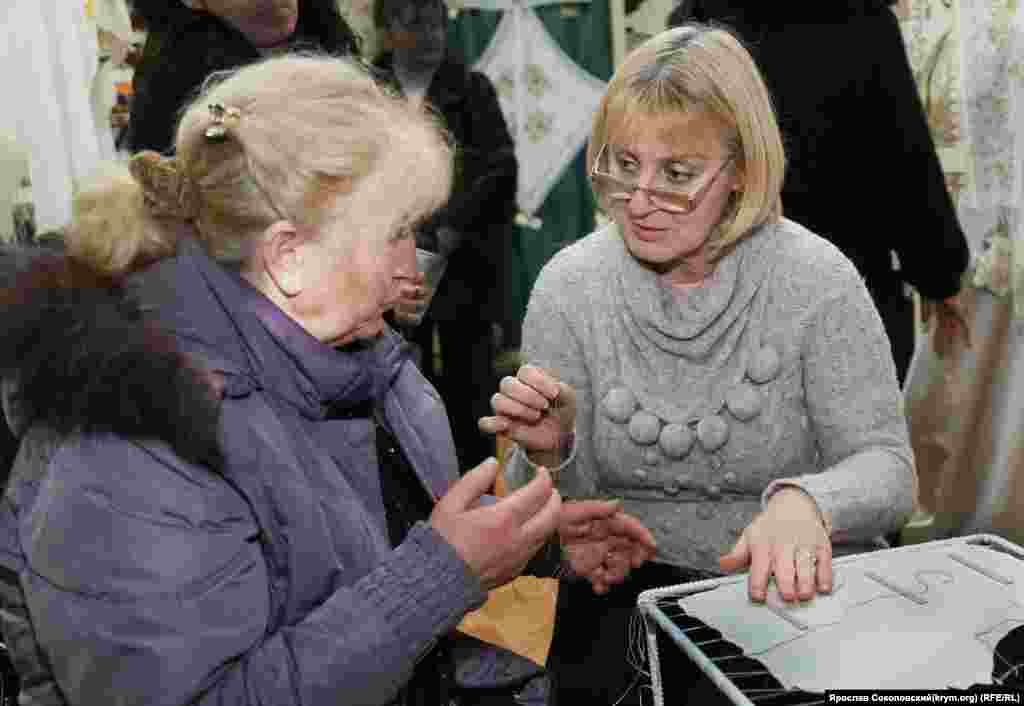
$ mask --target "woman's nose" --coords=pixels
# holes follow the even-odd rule
[[[656,208],[652,203],[646,186],[639,185],[634,189],[627,202],[627,207],[630,212],[636,214],[648,213]]]

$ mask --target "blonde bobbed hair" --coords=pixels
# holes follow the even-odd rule
[[[611,139],[622,139],[649,124],[676,116],[704,113],[720,127],[726,147],[742,177],[741,191],[732,199],[708,244],[708,254],[713,262],[758,226],[782,217],[781,190],[785,172],[785,157],[781,136],[766,86],[752,58],[739,40],[730,31],[699,24],[688,24],[659,33],[630,52],[613,75],[596,113],[587,152],[587,169],[591,170],[600,150]]]
[[[75,196],[73,221],[66,236],[68,254],[103,273],[117,276],[174,252],[184,221],[192,221],[208,254],[225,264],[243,265],[252,244],[274,222],[285,219],[322,237],[330,230],[334,242],[359,237],[394,237],[406,221],[419,220],[448,199],[452,172],[452,150],[436,119],[382,89],[361,65],[350,59],[307,55],[291,55],[268,59],[210,79],[197,99],[185,110],[178,127],[173,159],[148,151],[132,157],[129,168],[111,169]],[[368,229],[345,221],[351,199],[359,198],[360,181],[381,173],[391,176],[382,182],[395,188],[388,229]],[[219,120],[211,105],[229,108],[228,118]],[[347,227],[323,228],[340,221]]]

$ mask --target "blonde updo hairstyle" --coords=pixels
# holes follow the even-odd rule
[[[116,275],[173,253],[183,220],[192,222],[207,253],[225,265],[243,266],[253,242],[275,221],[287,220],[319,237],[338,232],[328,244],[342,246],[356,237],[393,237],[406,225],[442,205],[448,199],[452,167],[451,150],[437,120],[381,89],[361,66],[349,59],[293,55],[265,60],[212,79],[184,113],[177,131],[175,157],[169,158],[147,151],[132,157],[129,170],[105,175],[94,186],[76,195],[73,223],[67,235],[68,253],[103,273]],[[374,175],[374,186],[393,190],[386,228],[368,228],[345,219],[350,198],[357,197],[361,182]],[[325,228],[339,222],[343,227]]]
[[[700,24],[688,24],[656,34],[628,54],[613,76],[596,113],[587,152],[587,168],[591,170],[601,148],[611,139],[626,139],[650,123],[668,117],[702,113],[714,120],[722,130],[725,145],[742,177],[741,190],[730,201],[708,244],[711,261],[718,259],[757,226],[782,217],[781,190],[785,172],[784,148],[768,91],[753,59],[738,39],[729,31]]]

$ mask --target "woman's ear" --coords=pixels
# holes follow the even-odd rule
[[[267,279],[278,292],[286,298],[292,298],[300,294],[306,286],[306,266],[308,259],[305,252],[308,239],[300,233],[298,228],[288,221],[279,221],[268,227],[258,247],[257,259]]]

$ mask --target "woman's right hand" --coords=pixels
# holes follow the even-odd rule
[[[563,460],[560,453],[567,435],[573,431],[576,412],[576,395],[572,387],[558,380],[542,368],[528,364],[520,367],[515,376],[506,376],[501,380],[498,391],[491,399],[494,416],[480,418],[479,425],[481,430],[492,434],[503,433],[525,450],[533,463],[556,468]]]
[[[561,516],[561,496],[554,488],[549,474],[541,468],[532,481],[518,490],[489,504],[481,504],[478,500],[494,486],[500,466],[494,459],[489,459],[465,474],[436,504],[429,521],[432,527],[446,539],[479,579],[484,590],[491,590],[517,577],[529,561],[558,529]]]

